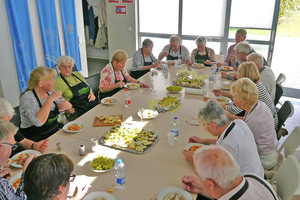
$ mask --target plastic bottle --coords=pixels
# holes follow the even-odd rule
[[[174,117],[173,121],[172,122],[172,131],[171,129],[172,133],[176,134],[175,135],[175,139],[176,141],[179,135],[179,122],[178,117]]]
[[[131,103],[131,99],[128,89],[126,89],[125,92],[125,107],[128,108],[129,107]]]
[[[214,79],[214,70],[212,66],[209,72],[209,81],[213,81]]]
[[[213,64],[214,75],[215,74],[216,74],[218,70],[217,69],[217,65],[215,61]]]
[[[126,181],[125,169],[125,165],[122,161],[122,159],[117,159],[116,168],[115,166],[116,174],[115,173],[116,181],[116,188],[119,190],[123,190],[125,189],[125,185],[124,185]]]

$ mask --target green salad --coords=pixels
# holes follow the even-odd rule
[[[111,158],[109,158],[102,156],[98,156],[98,157],[92,160],[91,167],[95,170],[108,170],[112,169],[115,163],[115,160]]]

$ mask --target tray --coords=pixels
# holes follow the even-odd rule
[[[121,122],[109,123],[104,123],[104,120],[101,120],[96,116],[94,120],[93,126],[96,127],[102,127],[113,126],[117,124],[121,124],[123,120],[122,117],[122,115],[109,115],[112,116],[119,116],[121,120]]]
[[[178,84],[175,82],[177,79],[173,81],[173,85],[187,88],[200,89],[204,87],[205,85],[205,81],[204,84],[200,87],[195,87],[185,86]]]
[[[180,100],[179,98],[178,103],[176,106],[169,108],[163,108],[165,109],[160,108],[160,107],[157,103],[155,106],[156,109],[159,113],[169,111],[178,107],[181,103],[181,98]]]
[[[140,154],[144,154],[150,152],[153,147],[158,141],[160,137],[159,134],[155,133],[154,134],[156,135],[156,139],[154,141],[151,146],[149,146],[146,150],[142,152],[138,152],[138,151],[122,147],[115,146],[113,145],[109,145],[104,142],[104,136],[102,136],[99,138],[99,142],[101,145],[116,149],[126,151],[131,153]]]

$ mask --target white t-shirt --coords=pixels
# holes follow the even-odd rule
[[[239,165],[241,174],[252,173],[264,179],[264,171],[257,151],[257,147],[252,133],[251,131],[245,122],[239,119],[232,121],[236,124],[225,138],[223,137],[230,126],[230,124],[227,128],[220,136],[216,143],[216,144],[221,145],[228,150],[235,159]]]
[[[186,61],[190,59],[190,55],[188,50],[185,46],[181,45],[177,52],[173,52],[170,48],[170,44],[169,44],[165,46],[162,51],[159,55],[163,54],[166,51],[170,53],[168,54],[174,57],[181,57],[182,60]],[[180,49],[181,47],[181,52],[180,54]]]

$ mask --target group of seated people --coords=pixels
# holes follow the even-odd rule
[[[205,175],[197,174],[200,179],[188,176],[183,178],[183,183],[188,191],[196,192],[201,188],[214,198],[219,198],[237,186],[248,181],[249,185],[256,180],[239,175],[251,173],[260,180],[264,178],[264,169],[272,169],[277,163],[277,154],[276,150],[277,142],[275,130],[277,126],[278,119],[273,100],[275,92],[275,78],[273,72],[264,62],[264,58],[259,54],[255,53],[248,43],[243,42],[246,38],[246,31],[240,28],[236,34],[236,44],[229,47],[227,56],[223,63],[217,63],[218,66],[230,65],[236,69],[237,73],[233,76],[223,72],[221,77],[235,80],[228,92],[221,90],[212,90],[216,96],[226,96],[233,99],[234,105],[224,105],[211,99],[199,113],[199,118],[206,130],[219,139],[203,139],[196,136],[189,138],[189,142],[219,145],[198,151],[195,155],[187,150],[183,152],[187,161],[194,163],[196,171],[200,173],[200,163],[206,163],[214,169]],[[74,120],[92,108],[97,104],[95,95],[80,72],[73,72],[74,60],[68,56],[61,56],[56,63],[60,72],[58,76],[54,69],[45,67],[38,67],[33,70],[28,81],[28,89],[21,94],[19,105],[21,124],[17,134],[14,126],[9,122],[14,114],[14,110],[8,102],[0,99],[0,147],[1,151],[0,162],[1,167],[0,184],[0,196],[4,199],[10,199],[8,195],[17,195],[20,199],[25,198],[23,188],[30,199],[50,199],[56,195],[60,195],[65,199],[69,184],[69,178],[73,170],[73,165],[69,158],[63,155],[50,154],[41,156],[37,158],[29,157],[24,164],[24,180],[15,194],[10,185],[4,180],[11,175],[6,165],[16,140],[23,149],[34,149],[44,153],[48,145],[48,138],[63,126],[58,120],[62,111],[69,120]],[[169,44],[164,47],[157,60],[152,53],[153,43],[150,39],[143,40],[143,47],[134,53],[131,74],[124,68],[128,57],[126,52],[122,50],[115,51],[110,62],[101,71],[99,87],[99,94],[100,98],[111,96],[123,88],[127,82],[139,83],[143,87],[150,87],[137,79],[146,73],[152,68],[156,68],[162,59],[172,60],[181,59],[185,64],[200,63],[211,65],[216,62],[214,50],[205,46],[207,42],[203,36],[196,39],[197,48],[192,51],[191,58],[188,49],[181,45],[179,36],[172,36]],[[217,170],[225,170],[229,174],[233,171],[229,169],[233,167],[236,173],[224,181],[214,175],[215,162],[225,163],[229,165],[226,169],[221,163]],[[29,177],[37,177],[40,170],[50,170],[49,177],[40,177],[40,182],[32,183]],[[62,172],[52,171],[47,166],[58,165],[57,162],[69,169]],[[53,190],[44,192],[37,188],[42,186],[42,181],[46,184],[53,183]],[[55,179],[52,173],[62,173],[57,175],[61,179]],[[213,182],[215,191],[208,189],[212,183]],[[268,193],[269,197],[264,199],[272,199],[272,194]],[[263,193],[257,193],[257,200]],[[264,191],[267,189],[262,187],[259,191]],[[209,157],[212,163],[206,162]],[[211,151],[212,155],[205,154]],[[214,157],[214,153],[220,155]]]

